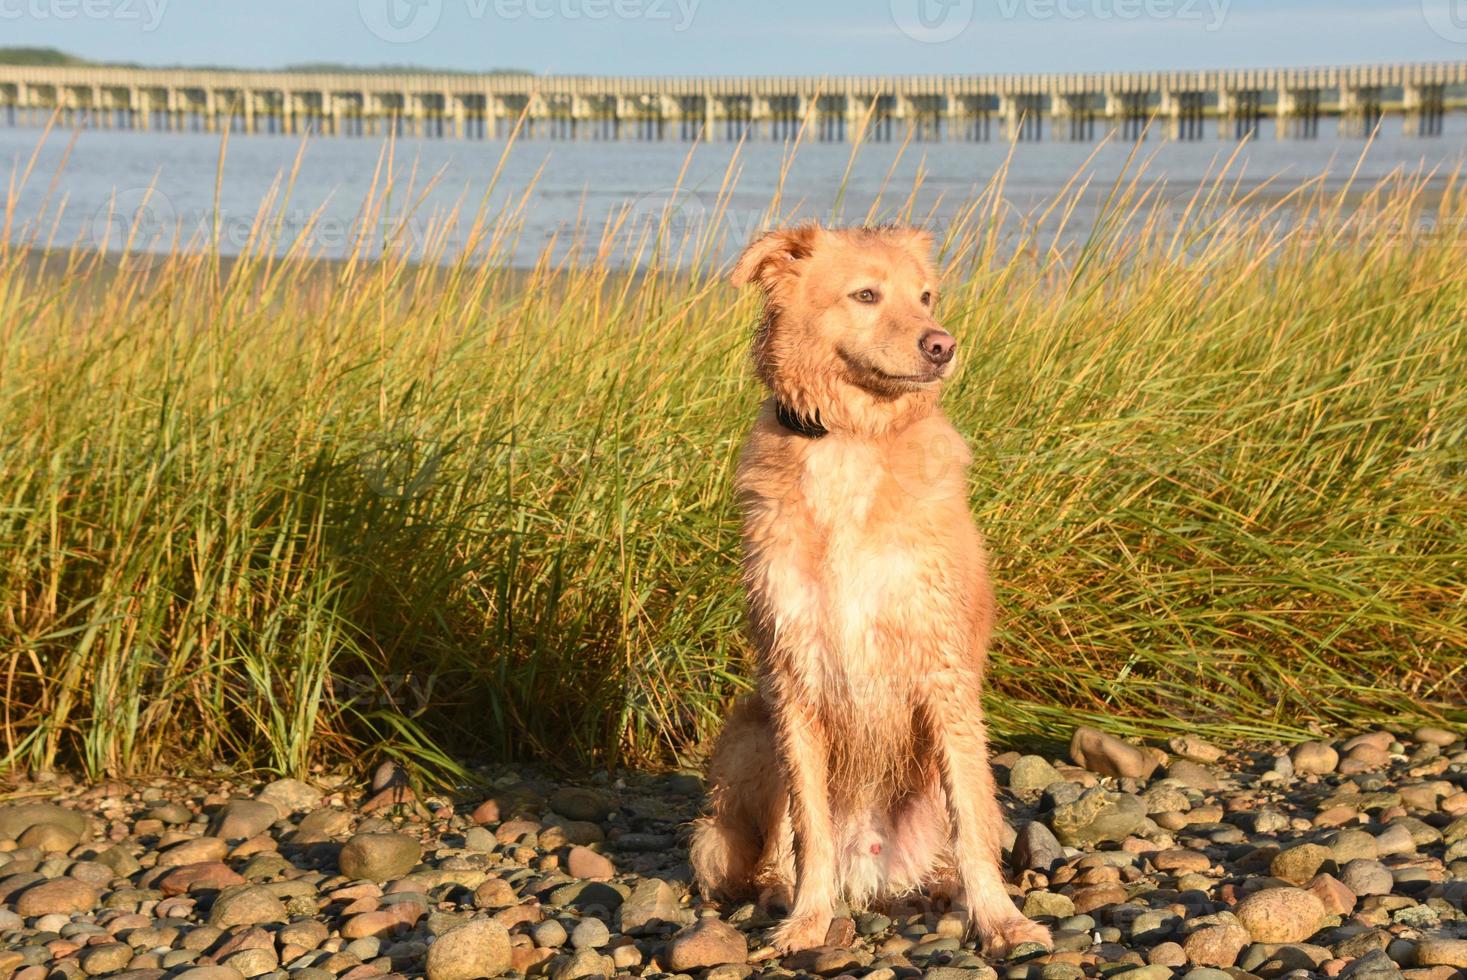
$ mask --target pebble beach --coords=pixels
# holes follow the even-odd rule
[[[685,831],[704,803],[697,774],[603,774],[576,784],[529,769],[482,768],[478,788],[449,797],[415,792],[390,764],[368,784],[344,775],[270,781],[221,773],[208,778],[111,781],[90,785],[61,775],[9,782],[0,801],[0,977],[21,980],[115,977],[127,980],[359,980],[397,976],[447,980],[500,977],[768,980],[802,976],[953,980],[1244,980],[1254,978],[1467,979],[1467,749],[1460,733],[1435,728],[1368,732],[1330,742],[1225,748],[1192,737],[1140,746],[1080,727],[1066,751],[1049,756],[1006,753],[994,759],[1013,833],[1008,856],[1016,904],[1054,930],[1054,948],[1018,947],[1007,960],[987,959],[964,935],[960,917],[917,896],[882,909],[842,910],[820,948],[781,957],[765,941],[773,919],[753,905],[719,906],[702,902],[690,887]]]

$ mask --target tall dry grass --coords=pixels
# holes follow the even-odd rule
[[[714,729],[725,701],[748,684],[730,480],[742,434],[761,396],[745,364],[756,301],[722,285],[732,175],[706,220],[689,229],[670,208],[649,224],[629,214],[527,271],[504,268],[530,195],[492,212],[466,206],[467,247],[450,256],[448,222],[415,214],[415,198],[376,193],[361,206],[356,250],[342,263],[312,258],[310,229],[280,241],[289,177],[262,208],[251,247],[225,261],[207,241],[179,242],[163,256],[67,251],[36,261],[37,238],[12,232],[0,250],[0,730],[10,764],[118,773],[220,761],[295,773],[317,763],[391,755],[440,769],[467,755],[545,755],[573,762],[650,762],[678,757]],[[1005,209],[1002,173],[939,232],[948,283],[941,313],[968,353],[945,405],[976,449],[972,505],[993,549],[1002,615],[987,706],[1001,735],[1056,738],[1081,719],[1129,733],[1293,737],[1320,727],[1467,717],[1467,389],[1467,265],[1459,232],[1467,211],[1459,181],[1408,176],[1328,193],[1320,181],[1270,203],[1237,190],[1224,171],[1177,214],[1137,165],[1084,238],[1063,230],[1081,196],[1098,192],[1077,181],[1046,212],[1017,218]],[[429,229],[426,263],[394,244],[410,219]],[[631,251],[640,273],[618,273],[606,256]],[[881,213],[921,221],[906,197]]]

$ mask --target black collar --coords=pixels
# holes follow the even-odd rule
[[[813,418],[805,418],[783,403],[776,401],[776,416],[778,421],[783,427],[800,436],[810,439],[818,439],[827,435],[828,431],[821,423],[819,419],[818,410]]]

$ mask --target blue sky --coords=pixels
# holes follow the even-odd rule
[[[96,59],[269,67],[309,61],[410,64],[472,70],[512,66],[543,73],[688,74],[860,74],[1041,71],[1266,66],[1467,59],[1467,0],[0,0],[0,45],[45,45]]]

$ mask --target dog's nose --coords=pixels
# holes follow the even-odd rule
[[[924,334],[919,341],[919,345],[925,357],[935,365],[943,365],[952,360],[956,349],[956,339],[948,332],[941,330],[931,330]]]

